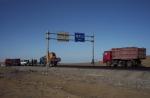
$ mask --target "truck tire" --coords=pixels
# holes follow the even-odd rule
[[[113,61],[112,62],[112,66],[116,68],[118,66],[118,62],[119,61],[115,60]]]
[[[142,66],[141,60],[138,60],[137,63],[138,67]]]
[[[137,59],[139,60],[135,60],[135,62],[134,67],[138,67],[143,66],[141,64],[141,60]]]
[[[57,62],[54,62],[54,66],[57,66]]]
[[[118,65],[119,64],[115,63],[113,65],[114,68],[118,67]]]
[[[121,66],[126,68],[127,66],[127,61],[123,60],[121,62]]]
[[[131,61],[127,61],[127,67],[132,67],[133,66],[133,62]]]
[[[111,63],[112,62],[108,61],[106,62],[106,66],[111,67]]]

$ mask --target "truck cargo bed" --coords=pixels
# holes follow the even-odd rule
[[[112,48],[112,59],[120,59],[124,60],[137,59],[145,59],[146,57],[146,48],[142,48],[132,47],[126,47],[124,48]]]

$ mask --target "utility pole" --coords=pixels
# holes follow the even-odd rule
[[[92,37],[91,35],[92,39],[91,43],[92,41],[92,60],[91,64],[95,65],[94,56],[94,32]]]
[[[49,62],[50,62],[49,59],[49,45],[50,35],[49,37],[50,33],[49,30],[46,34],[47,46],[46,58],[47,60],[46,64],[47,70],[48,72]]]

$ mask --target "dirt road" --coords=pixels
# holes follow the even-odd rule
[[[150,96],[150,72],[146,72],[138,71],[134,72],[130,71],[124,71],[122,70],[118,71],[114,70],[98,69],[99,70],[95,69],[90,70],[90,69],[68,68],[60,68],[58,67],[54,68],[49,68],[48,72],[47,74],[45,68],[41,67],[21,67],[16,69],[8,68],[2,67],[4,68],[0,68],[0,98],[149,98]]]

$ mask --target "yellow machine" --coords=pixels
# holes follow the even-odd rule
[[[55,56],[57,55],[53,52],[51,52],[47,54],[49,55],[46,56],[46,63],[52,66],[57,66],[58,62],[62,61],[61,60],[61,58]]]

